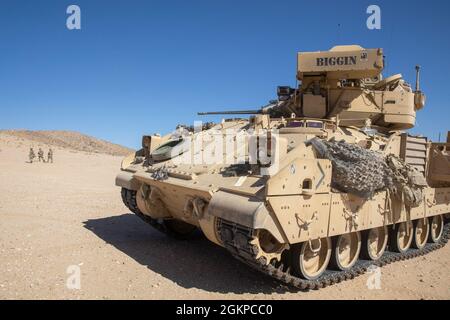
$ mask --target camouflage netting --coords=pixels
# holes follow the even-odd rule
[[[422,202],[422,189],[426,184],[424,177],[418,170],[406,164],[400,159],[393,155],[386,156],[379,152],[365,149],[355,144],[350,144],[343,141],[332,140],[328,141],[314,138],[309,141],[318,153],[321,158],[330,159],[333,165],[332,176],[332,187],[340,191],[350,193],[366,199],[370,198],[377,192],[384,190],[388,190],[398,198],[403,200],[405,204],[410,207],[416,207]]]

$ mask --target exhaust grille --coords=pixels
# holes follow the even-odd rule
[[[426,166],[427,154],[427,137],[411,136],[405,133],[406,134],[402,134],[401,140],[400,157],[408,164],[416,168],[425,175]]]

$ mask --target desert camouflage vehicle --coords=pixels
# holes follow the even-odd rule
[[[301,289],[316,289],[357,276],[373,265],[377,266],[425,254],[444,245],[447,241],[449,228],[446,222],[450,208],[450,135],[445,143],[435,143],[422,136],[412,136],[404,131],[415,125],[417,111],[424,107],[426,97],[419,89],[419,66],[414,90],[399,74],[382,79],[384,60],[382,49],[365,49],[356,45],[335,47],[326,52],[303,52],[298,54],[297,88],[278,87],[278,98],[259,110],[223,112],[227,114],[250,114],[249,118],[230,118],[216,124],[208,123],[192,127],[180,126],[173,134],[144,136],[142,149],[123,160],[121,171],[116,178],[116,185],[121,187],[124,204],[138,216],[159,230],[179,238],[187,238],[195,229],[201,229],[208,239],[225,248],[237,259],[283,282]]]

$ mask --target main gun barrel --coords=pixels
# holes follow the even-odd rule
[[[205,112],[198,112],[197,115],[219,115],[236,114],[259,114],[263,112],[260,110],[237,110],[235,111],[223,111]]]

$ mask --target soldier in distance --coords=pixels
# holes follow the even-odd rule
[[[53,163],[53,152],[51,148],[49,148],[47,156],[47,163],[51,163],[49,162]]]
[[[34,148],[30,147],[29,154],[29,159],[30,163],[33,163],[34,157],[35,159],[35,154],[33,149]]]
[[[44,154],[43,150],[40,148],[39,147],[38,154],[38,161],[41,162],[41,159],[45,164]]]

